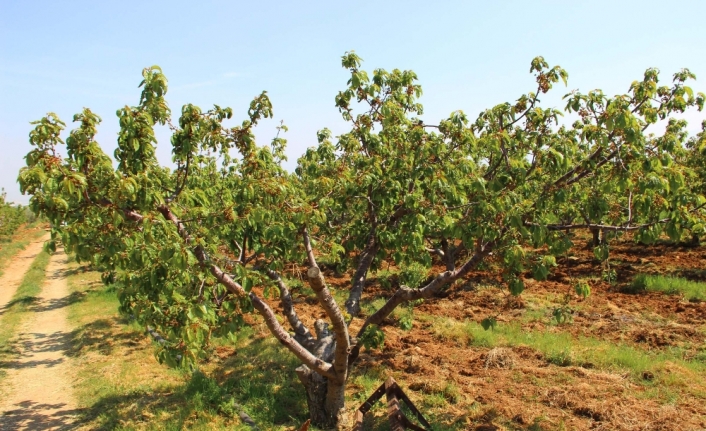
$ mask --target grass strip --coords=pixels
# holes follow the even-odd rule
[[[14,295],[12,299],[4,309],[0,310],[2,322],[0,326],[0,380],[4,375],[4,364],[8,356],[11,356],[17,352],[12,340],[15,335],[18,327],[21,323],[26,314],[32,310],[31,306],[37,301],[37,296],[41,291],[46,275],[46,268],[50,259],[50,254],[45,251],[41,251],[35,258]]]
[[[632,291],[647,291],[662,292],[666,294],[679,294],[689,301],[706,301],[706,283],[691,281],[684,278],[658,275],[638,274],[633,281],[630,287]]]
[[[542,353],[548,362],[560,366],[569,366],[574,365],[616,371],[628,371],[635,380],[642,381],[645,376],[658,376],[663,384],[669,385],[686,386],[688,382],[703,384],[706,373],[706,363],[700,360],[685,360],[679,350],[647,351],[623,344],[617,344],[586,336],[575,337],[566,332],[536,331],[526,331],[518,324],[498,324],[494,330],[485,330],[479,323],[471,321],[460,322],[450,318],[432,317],[435,336],[440,339],[461,344],[490,348],[501,347],[528,346]],[[675,371],[675,364],[679,371]]]

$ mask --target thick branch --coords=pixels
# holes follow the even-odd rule
[[[271,333],[296,356],[307,366],[323,376],[333,379],[337,379],[337,375],[333,369],[331,364],[316,357],[295,340],[278,322],[274,313],[267,304],[253,293],[251,292],[249,296],[255,309],[262,315]]]
[[[666,223],[670,220],[669,217],[649,223],[632,226],[621,226],[597,224],[586,223],[582,224],[568,224],[564,225],[554,224],[544,225],[548,230],[553,231],[571,230],[584,229],[606,231],[631,231],[649,227],[659,224]],[[540,224],[527,222],[526,221],[525,226],[541,226]]]
[[[367,273],[379,248],[376,240],[374,230],[369,235],[367,244],[361,254],[356,271],[353,277],[352,284],[348,299],[345,304],[346,308],[351,320],[360,313],[360,301],[367,276]]]
[[[133,210],[124,210],[123,212],[126,218],[132,221],[138,222],[142,221],[144,217],[135,211]]]
[[[283,308],[284,313],[289,323],[295,334],[295,339],[310,350],[315,341],[309,330],[302,322],[294,309],[291,295],[288,288],[278,273],[272,270],[265,268],[264,270],[270,279],[272,279],[278,286],[280,293],[280,302]]]
[[[286,347],[306,365],[318,373],[327,377],[335,379],[336,375],[331,364],[317,358],[296,341],[279,323],[274,313],[268,305],[253,292],[249,292],[248,296],[254,307],[263,317],[271,333]],[[245,289],[216,265],[210,262],[206,253],[202,246],[198,245],[193,250],[194,254],[200,263],[209,269],[216,279],[230,291],[239,296],[246,295]],[[166,205],[160,205],[158,210],[164,218],[174,223],[181,237],[188,244],[192,243],[192,239],[182,222],[176,217]]]
[[[447,271],[453,271],[455,268],[455,247],[449,244],[447,239],[443,238],[441,242],[442,248],[444,251],[444,259]]]
[[[129,220],[137,222],[141,222],[144,217],[140,214],[134,210],[123,209],[122,211],[124,216]],[[109,199],[101,198],[98,204],[105,207],[110,207],[114,205]]]
[[[318,267],[313,251],[310,238],[306,227],[302,228],[302,232],[304,240],[305,249],[309,263],[309,266],[314,267]]]
[[[428,247],[424,249],[431,254],[435,254],[441,258],[444,258],[445,256],[445,255],[444,251],[438,248],[433,249]]]
[[[398,305],[415,300],[431,297],[436,293],[444,286],[462,277],[479,264],[493,249],[495,242],[476,246],[476,251],[473,256],[460,267],[453,271],[446,271],[438,275],[430,282],[425,287],[414,289],[402,285],[389,300],[379,309],[373,314],[367,318],[357,334],[357,338],[360,338],[369,325],[380,325],[386,317],[390,315]],[[358,343],[352,350],[350,362],[354,361],[357,357],[361,346]]]
[[[307,272],[308,280],[318,299],[332,323],[336,344],[334,361],[333,365],[339,382],[343,383],[346,379],[348,368],[348,358],[350,351],[350,341],[347,326],[343,315],[335,300],[326,286],[323,275],[317,266],[311,266]]]

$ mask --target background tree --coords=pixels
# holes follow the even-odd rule
[[[4,238],[13,234],[21,224],[27,221],[25,210],[26,209],[19,205],[13,205],[7,202],[6,201],[6,194],[3,188],[0,192],[0,238]]]

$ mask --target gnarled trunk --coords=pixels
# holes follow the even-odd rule
[[[306,391],[307,401],[311,421],[315,425],[325,430],[334,429],[340,429],[344,426],[345,389],[345,385],[314,372],[304,365],[302,365],[295,370]]]

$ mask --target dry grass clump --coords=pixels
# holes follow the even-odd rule
[[[489,368],[493,368],[508,369],[513,368],[516,364],[516,356],[512,349],[503,347],[497,347],[490,350],[485,356],[484,364],[486,369]]]

